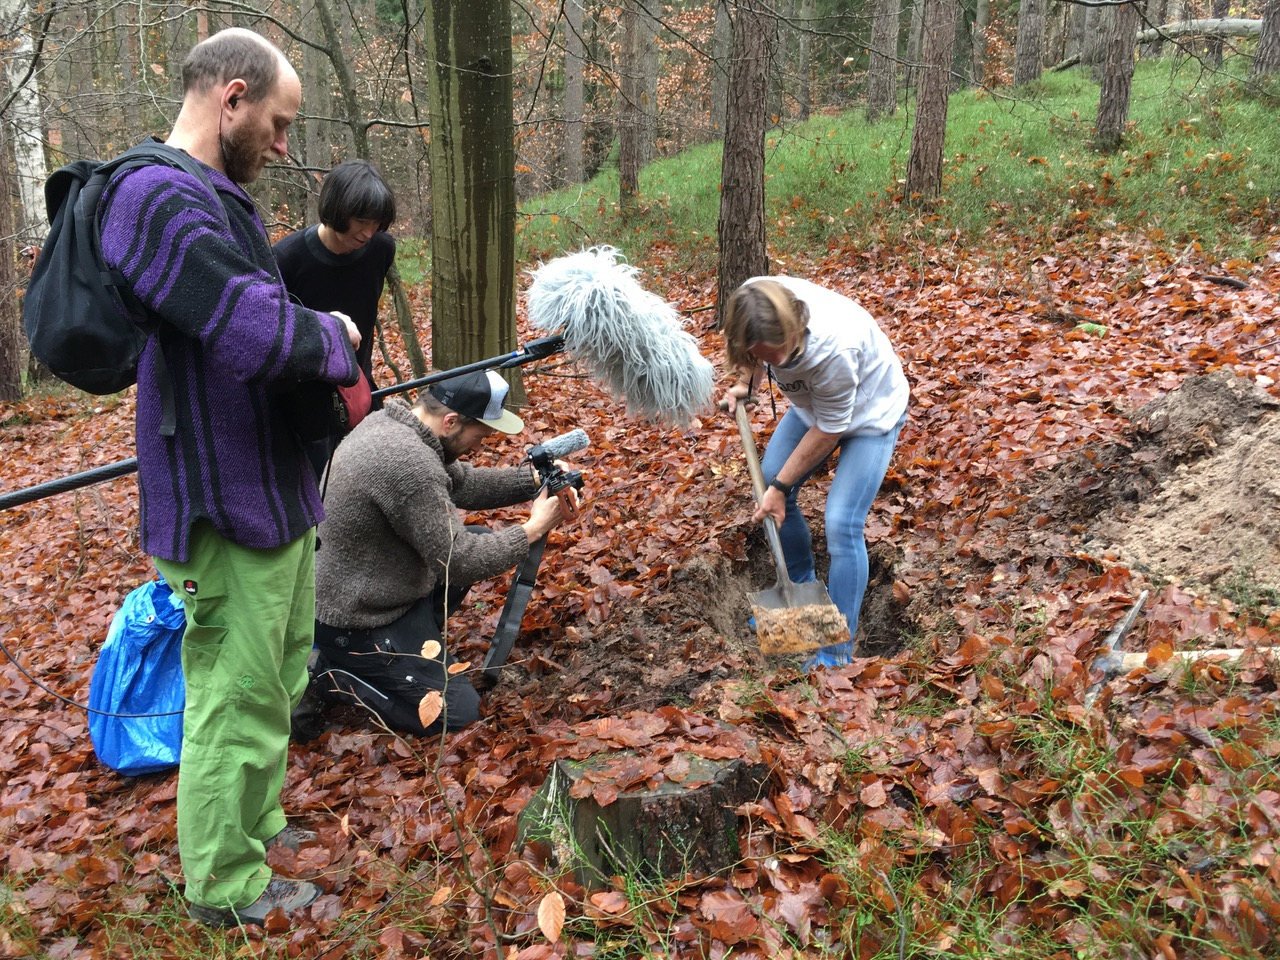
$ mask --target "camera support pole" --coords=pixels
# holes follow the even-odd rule
[[[548,336],[531,341],[518,350],[506,354],[443,371],[373,391],[372,396],[376,398],[405,392],[474,372],[491,369],[507,369],[552,356],[564,348],[564,336]],[[0,494],[0,511],[137,472],[138,465],[136,457],[124,460],[14,491]]]

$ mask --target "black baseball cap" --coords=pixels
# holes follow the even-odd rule
[[[521,433],[524,428],[523,420],[503,406],[509,392],[509,386],[503,378],[493,371],[479,371],[432,384],[428,388],[433,397],[452,411],[480,422],[509,436]]]

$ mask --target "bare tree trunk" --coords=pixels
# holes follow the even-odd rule
[[[641,122],[639,60],[640,28],[636,0],[626,0],[621,12],[622,40],[619,65],[620,82],[617,121],[619,136],[619,206],[624,220],[634,213],[638,188],[638,177],[641,164],[640,126]]]
[[[354,74],[344,52],[348,47],[340,31],[345,24],[335,19],[330,0],[314,0],[314,9],[321,22],[327,45],[325,52],[337,79],[352,145],[356,156],[366,160],[370,159],[370,149],[366,125],[363,119]],[[397,267],[393,264],[387,274],[387,283],[391,290],[398,323],[414,375],[421,376],[426,373],[426,364],[409,309],[409,302]],[[433,242],[433,318],[437,316],[434,308],[437,290],[434,272],[440,262],[440,247]],[[510,27],[507,19],[507,86],[510,91]],[[514,192],[511,193],[512,269],[514,273]],[[511,130],[510,96],[507,98],[506,129]],[[433,228],[440,206],[433,196]],[[514,299],[508,320],[514,332]],[[513,139],[507,139],[508,154],[513,156]],[[436,127],[434,113],[436,104],[433,96],[432,130]],[[433,341],[433,349],[439,351],[440,340],[437,336]],[[496,312],[490,315],[500,324],[502,315]],[[437,59],[437,73],[447,72]],[[500,123],[495,130],[496,137],[503,128]],[[451,303],[458,303],[461,298],[451,299]],[[432,84],[433,95],[438,84]],[[510,170],[513,179],[513,159]],[[479,356],[470,359],[483,359]]]
[[[941,190],[943,152],[950,85],[949,74],[954,43],[955,19],[955,0],[927,0],[924,7],[924,21],[922,37],[922,65],[916,96],[917,108],[906,180],[907,197],[934,198]]]
[[[1078,61],[1084,57],[1085,34],[1088,18],[1088,8],[1075,4],[1069,4],[1066,15],[1066,36],[1062,60],[1069,60],[1074,58]]]
[[[20,284],[14,246],[7,239],[13,235],[15,227],[11,197],[12,183],[12,167],[6,126],[0,123],[0,242],[0,287],[0,401],[11,402],[22,398],[22,374],[25,364],[25,335],[23,331],[17,293]]]
[[[801,0],[799,12],[797,66],[797,96],[798,118],[801,122],[810,118],[813,106],[812,83],[812,40],[811,29],[815,8],[815,0]]]
[[[733,28],[729,4],[729,0],[716,0],[714,33],[712,43],[712,81],[710,115],[710,125],[713,136],[721,136],[724,131],[724,124],[727,111],[727,95],[731,50],[733,42]]]
[[[1050,2],[1046,12],[1042,46],[1042,64],[1053,65],[1061,62],[1065,56],[1067,21],[1071,4]]]
[[[891,115],[896,111],[897,101],[896,76],[897,68],[897,51],[900,16],[900,0],[876,0],[873,16],[867,83],[867,100],[866,117],[869,122]]]
[[[1044,25],[1044,0],[1021,0],[1019,7],[1018,25],[1015,53],[1014,87],[1038,80],[1041,75],[1042,65],[1042,41]]]
[[[1094,78],[1100,82],[1107,51],[1109,21],[1106,8],[1090,6],[1086,10],[1084,37],[1084,45],[1081,58],[1081,63],[1090,67]]]
[[[1143,19],[1150,25],[1157,26],[1164,24],[1167,10],[1168,0],[1145,0]],[[1162,56],[1164,42],[1162,38],[1157,38],[1155,41],[1143,44],[1140,52],[1144,59],[1156,59]]]
[[[1102,152],[1109,153],[1118,149],[1122,140],[1128,113],[1134,68],[1136,38],[1139,16],[1136,4],[1128,3],[1110,8],[1111,22],[1107,40],[1107,52],[1101,88],[1094,145]]]
[[[985,81],[985,71],[987,55],[987,31],[990,24],[990,0],[976,0],[975,19],[973,31],[973,42],[971,80],[976,86],[982,86]]]
[[[0,28],[5,36],[13,38],[11,47],[3,53],[6,79],[6,99],[12,98],[5,113],[11,133],[7,139],[12,143],[15,176],[22,210],[22,221],[15,232],[20,244],[39,245],[47,234],[48,227],[42,187],[48,172],[44,149],[44,133],[39,102],[34,42],[27,23],[28,5],[24,0],[0,0]]]
[[[658,106],[657,96],[659,55],[657,40],[659,31],[657,23],[650,14],[647,3],[639,6],[637,49],[638,84],[639,156],[640,169],[650,163],[656,155],[658,120],[657,110]]]
[[[768,273],[764,209],[764,138],[767,122],[765,111],[767,80],[776,40],[776,24],[763,0],[738,0],[734,22],[721,186],[721,199],[718,224],[719,257],[717,323],[723,321],[723,307],[732,291],[748,278]]]
[[[1251,71],[1251,78],[1256,79],[1271,76],[1280,71],[1280,0],[1268,0],[1263,12],[1260,38]]]
[[[563,134],[561,148],[561,168],[563,182],[571,184],[579,183],[585,180],[583,149],[585,45],[583,35],[584,13],[582,0],[564,0],[565,28],[565,53],[564,66],[565,84],[562,104],[563,122]]]
[[[435,66],[431,90],[432,245],[433,366],[441,370],[509,351],[515,343],[515,201],[511,5],[504,0],[473,0],[464,7],[451,3],[432,3],[428,20],[428,61]]]
[[[1223,60],[1223,51],[1224,45],[1221,37],[1212,37],[1208,40],[1207,55],[1210,63],[1217,67],[1221,67]],[[1230,9],[1230,0],[1212,0],[1211,14],[1214,19],[1224,19],[1228,16]]]
[[[904,72],[905,88],[909,90],[914,90],[918,82],[919,75],[922,68],[922,39],[924,24],[924,13],[926,0],[911,0],[909,30],[907,48],[907,64]]]
[[[304,118],[301,124],[302,160],[304,166],[322,170],[332,167],[331,140],[323,134],[324,123],[318,118],[331,115],[328,60],[324,53],[310,46],[304,46],[302,50],[302,70]],[[306,211],[306,221],[312,223],[318,220],[318,192],[313,189],[308,191]]]

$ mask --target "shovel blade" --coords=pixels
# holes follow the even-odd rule
[[[790,583],[785,586],[779,585],[749,595],[749,603],[765,609],[777,609],[833,604],[825,585],[819,581],[803,583]]]
[[[851,637],[846,620],[830,599],[825,586],[819,582],[796,584],[784,579],[778,586],[749,595],[755,619],[757,640],[762,654],[784,655],[803,653],[848,641]]]

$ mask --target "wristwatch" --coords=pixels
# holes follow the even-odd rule
[[[776,478],[770,481],[769,486],[780,491],[786,497],[790,496],[794,488],[794,484],[787,484]]]

